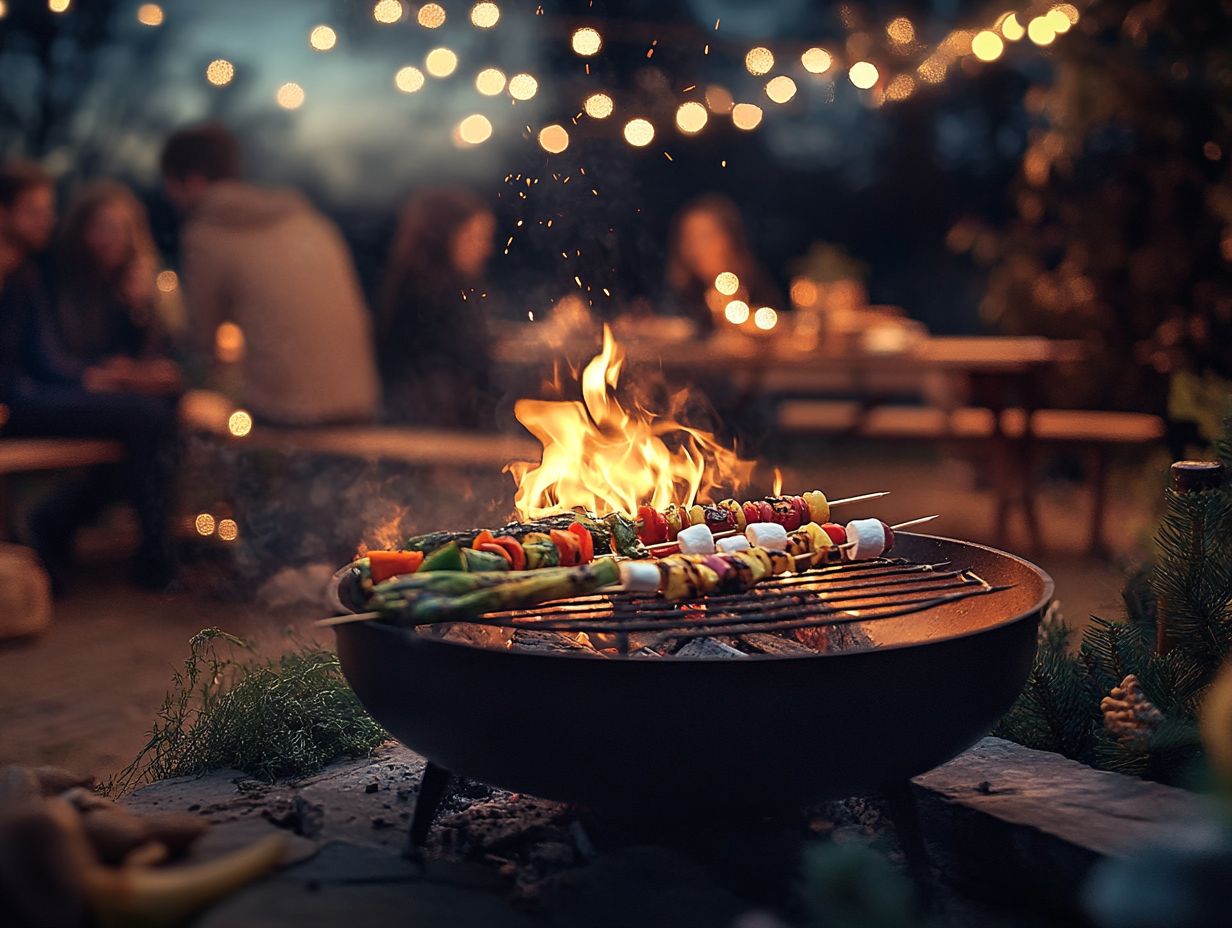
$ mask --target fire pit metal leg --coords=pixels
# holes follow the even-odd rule
[[[904,781],[883,787],[881,793],[887,805],[889,814],[897,832],[908,870],[917,888],[921,907],[926,911],[931,911],[933,906],[932,878],[931,867],[920,821],[919,810],[910,781]]]
[[[420,850],[426,843],[427,838],[441,804],[447,795],[453,776],[450,771],[429,761],[426,765],[421,781],[413,813],[404,857],[417,857]]]

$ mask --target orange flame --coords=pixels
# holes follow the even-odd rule
[[[585,366],[581,378],[582,401],[521,399],[515,405],[515,416],[544,446],[540,463],[516,462],[506,467],[518,485],[514,504],[520,519],[527,520],[578,507],[603,515],[615,511],[634,516],[639,505],[647,504],[660,509],[673,502],[683,505],[709,501],[711,490],[721,486],[735,491],[750,478],[754,465],[718,443],[712,434],[680,423],[669,415],[657,415],[636,404],[627,411],[614,394],[625,357],[605,325],[602,351]]]

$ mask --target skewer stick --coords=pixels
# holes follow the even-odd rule
[[[361,613],[335,616],[319,620],[314,623],[314,627],[324,628],[347,624],[371,621],[382,617],[382,613],[377,611],[370,611]]]
[[[889,495],[891,491],[880,491],[846,498],[829,501],[828,505],[832,508],[836,506],[865,501],[880,498]]]
[[[891,530],[897,531],[903,529],[927,523],[940,517],[939,513],[928,517],[923,517],[896,524],[890,526]],[[836,547],[840,550],[847,550],[855,547],[856,542],[847,542]]]

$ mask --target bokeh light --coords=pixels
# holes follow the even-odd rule
[[[762,330],[768,331],[774,328],[778,322],[778,313],[772,307],[766,306],[762,306],[756,310],[753,315],[754,325],[758,328]]]
[[[328,51],[335,47],[337,40],[337,33],[333,28],[324,24],[315,26],[310,32],[309,37],[310,47],[318,51]]]
[[[447,15],[445,9],[437,3],[428,3],[421,7],[417,14],[417,22],[422,28],[435,29],[445,25]]]
[[[1026,31],[1017,18],[1016,14],[1012,12],[1005,16],[1000,26],[1001,32],[1005,39],[1012,42],[1015,42],[1025,37]]]
[[[224,364],[235,363],[242,359],[246,346],[244,333],[240,326],[230,321],[225,321],[218,325],[215,334],[215,357],[218,362]]]
[[[284,109],[291,110],[297,109],[302,106],[306,98],[304,88],[296,82],[288,82],[281,85],[276,92],[275,97],[277,104]]]
[[[576,54],[586,57],[595,55],[601,50],[603,43],[601,34],[595,29],[591,27],[580,27],[573,32],[571,38],[571,47]]]
[[[251,433],[253,426],[253,420],[250,413],[242,409],[238,409],[231,413],[228,419],[228,430],[233,437],[245,437]]]
[[[755,104],[747,103],[739,103],[734,105],[731,112],[732,122],[736,128],[747,131],[755,129],[761,123],[763,116],[762,108]]]
[[[784,104],[788,102],[796,95],[797,85],[793,79],[785,75],[778,75],[768,81],[765,87],[765,93],[770,100],[777,104]]]
[[[528,73],[519,73],[512,76],[508,84],[509,95],[516,100],[525,101],[532,99],[536,95],[538,88],[538,80]]]
[[[162,7],[155,3],[145,3],[138,8],[136,16],[139,23],[147,26],[154,27],[161,25],[164,21],[165,17]]]
[[[717,275],[714,282],[714,288],[721,294],[729,296],[734,295],[739,288],[740,284],[738,276],[734,272],[726,271]]]
[[[229,542],[238,539],[238,525],[236,521],[230,518],[226,518],[219,521],[217,525],[217,535],[221,540]]]
[[[898,74],[887,85],[885,92],[886,99],[893,101],[901,101],[907,99],[915,92],[915,82],[908,74]]]
[[[806,277],[798,277],[792,281],[790,288],[790,297],[793,304],[799,307],[810,308],[816,303],[818,296],[818,289],[814,281]]]
[[[457,67],[458,63],[457,55],[450,48],[440,47],[431,50],[425,58],[425,68],[430,75],[437,78],[444,78],[453,74]]]
[[[677,109],[675,118],[678,129],[687,134],[696,134],[704,128],[708,120],[707,108],[697,101],[689,101],[680,105]]]
[[[631,145],[637,147],[644,147],[650,144],[654,139],[655,131],[653,124],[646,119],[638,117],[628,121],[623,128],[623,134],[626,141]]]
[[[492,124],[483,114],[473,114],[463,119],[457,126],[457,136],[460,141],[469,145],[478,145],[488,140],[492,134]]]
[[[924,82],[935,84],[942,82],[946,76],[948,67],[943,58],[934,55],[927,58],[918,66],[917,73]]]
[[[850,67],[848,76],[852,84],[858,88],[867,90],[875,85],[879,77],[878,69],[869,61],[857,61]]]
[[[890,21],[886,27],[887,36],[896,44],[905,45],[912,43],[915,39],[915,33],[914,26],[910,19],[900,16]]]
[[[400,0],[379,0],[374,6],[372,15],[375,21],[382,24],[391,24],[399,22],[404,14],[404,9]]]
[[[51,12],[59,14],[67,11],[71,5],[71,0],[48,0],[48,7]]]
[[[233,80],[235,75],[235,67],[229,60],[220,58],[212,61],[207,65],[205,73],[207,81],[216,86],[225,86]]]
[[[569,144],[569,134],[560,124],[551,124],[543,128],[538,135],[539,144],[547,152],[557,154],[566,150]]]
[[[829,52],[819,47],[811,47],[801,54],[801,62],[806,71],[813,74],[823,74],[831,67],[833,60]]]
[[[402,92],[408,94],[415,93],[425,85],[425,77],[422,71],[414,66],[408,65],[398,70],[395,75],[394,82],[397,89]]]
[[[485,68],[478,73],[475,80],[475,85],[478,92],[487,96],[495,96],[502,93],[506,85],[506,76],[502,70],[495,68]]]
[[[470,21],[477,28],[486,29],[494,27],[500,19],[500,10],[498,4],[491,2],[480,2],[473,6],[470,13]]]
[[[745,57],[745,65],[747,72],[755,76],[761,76],[767,74],[773,68],[775,59],[770,49],[759,45],[749,50]]]
[[[707,86],[705,93],[706,105],[713,114],[726,114],[731,112],[734,102],[732,95],[725,87],[716,84]]]
[[[735,325],[741,325],[748,321],[751,313],[750,307],[746,302],[737,299],[727,303],[724,312],[725,318],[731,323]]]
[[[973,37],[971,46],[972,52],[977,59],[987,62],[995,61],[1001,56],[1004,50],[1004,42],[998,34],[990,30],[985,30],[978,33]]]
[[[1051,22],[1044,16],[1037,16],[1029,21],[1027,28],[1028,38],[1035,44],[1039,46],[1047,46],[1055,40],[1056,32]]]
[[[1054,5],[1051,11],[1060,13],[1066,17],[1071,26],[1077,24],[1080,20],[1080,13],[1078,9],[1075,5],[1066,2]]]
[[[614,110],[614,101],[609,95],[599,92],[587,96],[583,105],[585,113],[593,119],[604,119],[610,116]]]
[[[208,536],[213,534],[216,528],[214,516],[209,513],[199,513],[194,520],[194,527],[198,534],[202,536]]]
[[[173,270],[167,269],[159,272],[156,276],[155,280],[157,289],[161,292],[170,293],[178,289],[179,283],[178,274]]]
[[[1070,19],[1060,7],[1055,6],[1044,16],[1053,29],[1058,35],[1063,34],[1069,31],[1073,24]]]

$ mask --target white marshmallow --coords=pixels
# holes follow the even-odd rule
[[[715,541],[712,531],[707,525],[697,524],[681,530],[678,534],[676,540],[682,554],[710,554],[715,553]]]
[[[748,550],[751,546],[749,540],[743,535],[736,535],[727,537],[720,539],[716,542],[718,551],[724,553],[730,553],[743,550]]]
[[[848,543],[854,543],[854,547],[847,549],[845,553],[849,560],[862,560],[880,557],[884,553],[886,541],[884,528],[878,519],[859,519],[847,523],[846,532]]]
[[[622,585],[626,590],[634,592],[657,592],[660,584],[661,575],[657,564],[647,561],[625,561],[620,563],[620,572]]]
[[[788,541],[787,531],[781,524],[769,522],[750,523],[746,528],[745,535],[751,545],[765,548],[771,550],[786,550]]]

